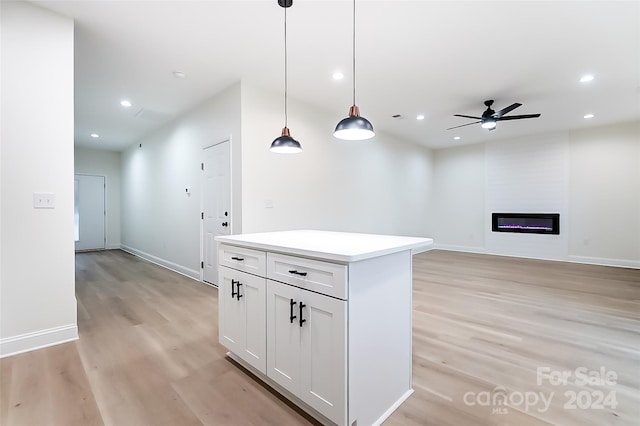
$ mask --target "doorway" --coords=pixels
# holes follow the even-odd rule
[[[75,233],[75,251],[94,250],[105,250],[105,191],[106,185],[104,176],[74,174],[74,211]]]
[[[203,255],[202,268],[202,278],[204,282],[217,286],[218,278],[218,258],[215,237],[219,235],[230,235],[232,228],[230,206],[230,141],[226,140],[218,144],[205,148],[203,154],[202,171],[203,181],[202,204],[203,208],[202,215],[202,251]]]

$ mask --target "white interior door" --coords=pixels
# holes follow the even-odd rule
[[[230,159],[229,140],[204,149],[203,172],[203,244],[203,281],[216,285],[218,276],[217,246],[214,237],[220,235],[229,235],[231,231],[230,198]]]
[[[75,250],[99,250],[105,248],[105,176],[81,175],[74,175],[75,198],[75,207],[74,209],[76,232]]]

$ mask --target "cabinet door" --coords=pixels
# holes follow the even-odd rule
[[[220,285],[219,290],[219,327],[220,343],[262,373],[266,373],[266,334],[265,321],[266,279],[224,267],[220,267],[219,280]]]
[[[298,319],[299,311],[299,295],[301,290],[295,287],[269,280],[267,284],[267,376],[293,394],[298,395],[300,387],[300,327]]]
[[[301,379],[299,396],[302,400],[337,424],[346,424],[347,420],[346,404],[347,374],[347,366],[346,317],[347,303],[348,302],[301,289],[300,301],[303,305],[302,317],[305,321],[300,329],[301,337]]]
[[[224,267],[220,267],[218,280],[219,286],[218,294],[219,310],[219,342],[232,352],[237,353],[241,352],[242,342],[244,338],[242,319],[244,315],[244,303],[240,303],[235,296],[235,284],[238,278],[238,272]]]

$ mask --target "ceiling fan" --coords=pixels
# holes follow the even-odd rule
[[[497,121],[523,119],[540,117],[541,114],[532,114],[512,116],[506,116],[504,115],[517,108],[523,104],[518,103],[514,103],[511,105],[496,112],[491,107],[495,100],[487,100],[483,104],[488,107],[483,113],[481,117],[470,116],[468,115],[454,114],[454,116],[479,120],[475,122],[452,127],[447,129],[448,130],[475,124],[482,123],[480,127],[490,130],[495,130]]]

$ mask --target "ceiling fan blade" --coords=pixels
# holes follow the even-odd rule
[[[479,120],[483,119],[480,117],[471,116],[458,114],[454,114],[454,116],[458,117],[469,118]]]
[[[497,121],[513,120],[520,119],[535,118],[540,117],[541,114],[529,114],[527,115],[510,116],[504,117],[497,117],[496,120]]]
[[[474,122],[453,127],[446,129],[447,130],[455,129],[456,128],[463,127],[479,123],[482,121],[476,121],[478,122]]]
[[[511,105],[498,111],[491,115],[495,118],[498,118],[523,105],[519,103],[515,103]]]

